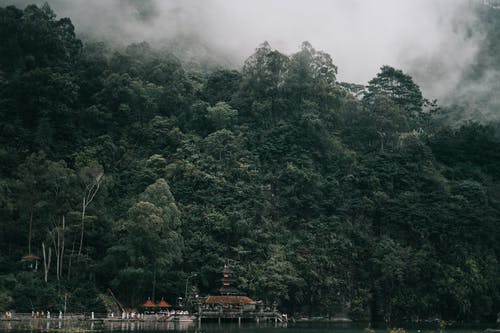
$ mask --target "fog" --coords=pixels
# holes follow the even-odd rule
[[[59,17],[70,17],[80,34],[94,38],[130,43],[145,40],[155,44],[166,40],[187,38],[206,45],[214,53],[228,58],[236,65],[240,65],[262,41],[267,41],[275,48],[285,53],[295,52],[303,41],[307,40],[316,48],[330,53],[339,69],[339,80],[360,83],[365,83],[375,75],[384,63],[412,73],[428,97],[439,98],[448,94],[460,78],[462,69],[467,68],[473,60],[481,38],[480,34],[459,28],[459,23],[471,23],[474,19],[471,3],[478,0],[254,0],[250,1],[234,0],[48,0]],[[30,1],[12,1],[0,0],[1,4],[13,3],[21,7]]]

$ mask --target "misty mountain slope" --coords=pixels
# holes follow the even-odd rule
[[[464,49],[461,54],[454,56],[448,53],[445,45],[438,49],[439,53],[433,57],[418,59],[413,65],[412,70],[428,91],[440,100],[441,105],[447,108],[442,117],[443,123],[457,125],[467,121],[477,121],[485,123],[492,122],[498,122],[500,102],[498,93],[500,86],[498,47],[500,43],[499,27],[500,17],[500,9],[480,3],[468,9],[474,14],[474,20],[465,20],[456,22],[457,35],[463,39]],[[461,57],[468,59],[449,69],[448,63],[455,63]],[[432,82],[425,78],[433,78]]]
[[[293,54],[284,54],[264,42],[247,59],[241,69],[193,70],[167,49],[141,41],[119,49],[104,42],[79,42],[70,20],[57,18],[49,6],[24,8],[0,7],[0,34],[12,52],[0,54],[0,310],[13,309],[21,313],[42,308],[57,312],[66,297],[69,312],[105,312],[106,290],[111,289],[123,305],[135,307],[148,298],[173,300],[183,294],[189,276],[188,295],[206,295],[217,286],[221,267],[229,261],[236,272],[241,289],[251,296],[295,315],[347,315],[357,320],[407,320],[411,318],[442,318],[446,320],[494,320],[500,310],[499,265],[499,191],[500,150],[493,126],[471,122],[455,128],[441,125],[412,76],[396,68],[384,65],[368,84],[362,97],[349,92],[362,87],[338,83],[338,67],[330,55],[306,42]],[[52,257],[52,266],[42,265],[35,272],[26,254]]]
[[[499,47],[500,43],[500,9],[485,7],[480,10],[479,15],[480,24],[478,28],[482,30],[485,35],[484,41],[481,45],[474,64],[469,71],[464,74],[462,81],[458,88],[458,99],[462,100],[473,108],[478,109],[481,116],[477,118],[471,115],[468,119],[485,121],[490,120],[498,121],[499,117],[500,103],[500,97],[498,93],[500,90],[500,61],[498,55],[500,51]]]

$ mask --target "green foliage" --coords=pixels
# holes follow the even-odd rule
[[[55,20],[56,16],[47,4],[40,7],[33,5],[29,5],[24,11],[11,6],[0,9],[0,15],[2,23],[2,27],[0,37],[3,42],[0,48],[0,63],[3,70],[12,71],[22,68],[31,68],[58,65],[62,65],[73,60],[79,54],[81,47],[81,42],[75,38],[74,28],[70,20],[66,18]]]
[[[389,66],[383,66],[375,78],[370,81],[367,87],[367,91],[363,98],[363,102],[369,110],[380,108],[381,104],[379,99],[384,98],[395,104],[398,109],[398,116],[404,120],[398,122],[407,123],[401,130],[406,129],[406,131],[424,126],[428,115],[423,112],[424,104],[428,103],[423,97],[419,87],[414,83],[412,78],[401,71]]]
[[[238,114],[236,110],[232,109],[231,106],[224,102],[219,102],[213,107],[208,107],[207,110],[208,114],[207,117],[213,124],[216,129],[220,129],[225,128],[231,125],[235,120]]]
[[[221,267],[229,260],[239,275],[240,288],[254,298],[277,303],[284,311],[307,315],[347,314],[357,319],[396,320],[437,317],[455,320],[490,320],[500,311],[499,259],[500,145],[493,126],[468,123],[456,128],[437,125],[419,88],[408,74],[386,65],[366,87],[336,81],[337,68],[330,56],[305,42],[297,53],[285,56],[264,42],[246,61],[241,71],[221,69],[198,72],[186,71],[177,58],[143,42],[120,49],[92,41],[83,46],[75,37],[70,19],[57,20],[49,7],[28,6],[24,11],[9,6],[0,10],[0,166],[0,309],[57,311],[66,303],[68,311],[104,311],[106,290],[111,289],[123,305],[135,307],[148,297],[172,300],[183,295],[187,277],[203,296],[217,287]],[[52,263],[45,271],[42,244]],[[21,260],[27,253],[41,258],[37,261]]]

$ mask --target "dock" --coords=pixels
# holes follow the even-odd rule
[[[205,320],[206,321],[213,321],[217,320],[219,324],[223,321],[238,321],[239,325],[243,321],[253,321],[258,323],[263,322],[269,322],[280,323],[287,322],[288,320],[287,316],[282,314],[275,311],[214,311],[200,310],[195,316],[200,323]]]

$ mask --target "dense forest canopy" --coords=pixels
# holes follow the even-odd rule
[[[337,81],[337,68],[331,56],[305,41],[296,53],[285,55],[264,42],[249,56],[241,70],[217,68],[191,70],[172,54],[143,42],[116,49],[103,42],[80,42],[69,18],[59,19],[48,5],[0,8],[0,278],[0,310],[13,309],[23,313],[38,309],[105,312],[110,289],[124,305],[135,307],[149,297],[173,300],[183,292],[190,276],[189,294],[207,295],[217,286],[220,269],[228,261],[239,276],[239,287],[255,299],[277,303],[283,311],[296,314],[346,315],[354,319],[403,320],[438,317],[448,320],[493,320],[500,311],[500,170],[500,147],[495,125],[470,122],[451,128],[446,122],[446,112],[454,112],[426,99],[410,75],[387,65],[365,86]],[[499,40],[496,29],[481,55],[491,67]],[[489,10],[486,28],[499,21],[500,11]]]

